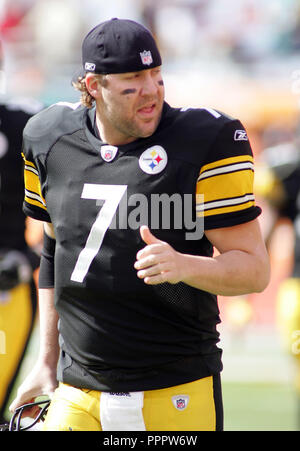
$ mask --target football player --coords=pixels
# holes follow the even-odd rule
[[[20,152],[22,145],[22,136],[23,130],[28,120],[42,108],[39,102],[11,99],[0,103],[0,422],[3,422],[8,401],[32,331],[37,306],[36,290],[33,273],[39,264],[39,256],[28,244],[25,237],[26,231],[26,217],[22,210],[22,205],[24,193],[23,162]]]
[[[24,212],[45,223],[44,249],[41,260],[39,293],[41,340],[38,362],[19,389],[11,410],[40,395],[50,395],[52,399],[44,425],[44,430],[150,430],[154,431],[193,430],[221,430],[224,426],[220,375],[222,365],[217,326],[220,321],[216,295],[235,295],[264,290],[269,280],[269,261],[257,220],[260,210],[253,196],[253,157],[246,131],[240,122],[211,109],[187,109],[173,108],[165,102],[160,53],[150,31],[132,20],[111,19],[89,31],[83,42],[83,73],[76,84],[82,92],[81,104],[58,103],[39,114],[28,123],[24,132],[25,186]],[[212,254],[214,246],[220,251],[217,257]]]
[[[293,265],[290,276],[282,281],[279,287],[277,299],[277,315],[278,325],[284,349],[288,355],[292,356],[295,364],[295,385],[298,401],[298,425],[300,425],[300,148],[299,129],[293,142],[284,142],[265,149],[262,156],[264,160],[262,167],[261,184],[259,176],[257,184],[257,191],[268,201],[273,213],[274,219],[270,235],[280,220],[284,218],[289,220],[293,227],[294,233],[293,258]]]

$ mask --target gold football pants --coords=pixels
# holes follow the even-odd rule
[[[36,310],[36,293],[34,283],[30,284],[21,284],[14,288],[8,291],[0,291],[0,417],[4,417],[4,410],[10,395],[28,343],[32,329]]]
[[[144,398],[143,415],[146,431],[211,431],[223,429],[223,413],[220,376],[211,376],[189,383],[158,390],[144,391]],[[101,431],[100,414],[100,402],[101,392],[84,389],[80,389],[60,383],[53,397],[42,430],[51,431]]]
[[[281,336],[282,342],[287,353],[294,357],[296,365],[296,377],[295,384],[300,397],[300,278],[288,278],[281,283],[278,293],[277,306],[277,317],[279,329]]]

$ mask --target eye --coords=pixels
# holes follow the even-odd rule
[[[154,70],[153,68],[153,73],[156,75],[161,73],[161,69],[159,68],[155,68]]]
[[[138,71],[137,73],[133,73],[128,75],[125,79],[126,80],[133,80],[140,77],[140,73]]]

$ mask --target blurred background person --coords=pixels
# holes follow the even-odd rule
[[[285,223],[291,228],[293,233],[291,245],[292,249],[292,263],[286,277],[281,282],[278,289],[276,308],[276,315],[281,339],[286,353],[293,358],[293,364],[295,375],[294,382],[297,399],[297,405],[298,409],[297,422],[300,430],[300,129],[298,125],[293,135],[286,130],[274,127],[266,130],[266,140],[270,145],[263,150],[262,155],[263,167],[258,184],[261,195],[267,200],[272,211],[272,223],[266,240],[270,241],[274,232],[280,224]],[[285,252],[284,248],[288,243],[282,242],[282,252]]]
[[[37,302],[36,288],[33,275],[39,264],[39,249],[30,247],[28,243],[30,227],[22,211],[23,193],[24,186],[23,179],[23,163],[21,155],[23,129],[30,117],[42,108],[39,102],[14,99],[6,100],[0,98],[0,329],[1,333],[0,354],[0,423],[4,423],[6,406],[13,387],[28,344],[33,327],[36,314]],[[38,245],[38,234],[32,238],[32,244]],[[0,49],[0,62],[3,58],[2,49]],[[39,229],[35,229],[35,234]]]

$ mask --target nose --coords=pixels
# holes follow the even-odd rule
[[[158,88],[157,80],[155,78],[151,73],[150,71],[145,71],[144,75],[143,80],[141,91],[141,95],[146,96],[153,96],[157,94]]]

